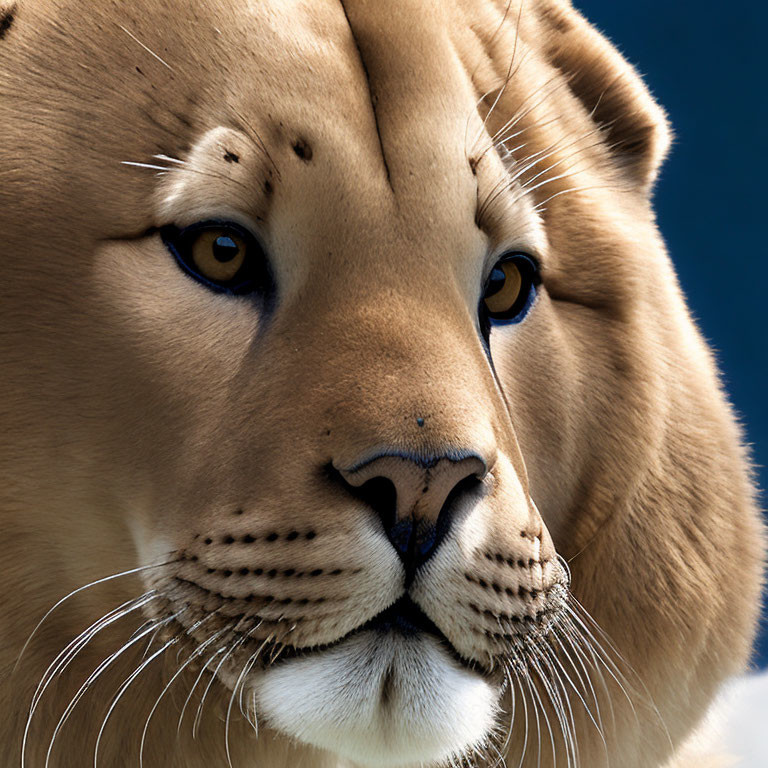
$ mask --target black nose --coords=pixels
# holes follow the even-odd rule
[[[412,458],[395,454],[383,454],[351,469],[339,469],[340,476],[355,495],[364,500],[379,514],[386,534],[411,574],[435,552],[448,532],[456,511],[466,504],[479,498],[483,479],[487,473],[486,462],[474,455],[457,459],[442,457]]]

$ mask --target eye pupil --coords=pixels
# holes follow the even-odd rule
[[[491,270],[484,288],[482,308],[490,322],[507,324],[520,322],[524,318],[536,295],[536,287],[539,281],[537,264],[526,253],[512,252],[502,257]]]
[[[222,235],[216,238],[212,245],[212,250],[214,258],[221,263],[226,263],[232,261],[238,254],[240,249],[236,242],[229,236]]]
[[[501,268],[495,267],[491,272],[489,277],[485,294],[486,298],[492,296],[499,292],[504,286],[506,279],[506,274]]]

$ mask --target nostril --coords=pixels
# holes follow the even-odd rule
[[[397,491],[395,483],[387,477],[376,476],[359,485],[352,484],[335,468],[330,464],[325,467],[327,476],[342,487],[351,495],[365,504],[375,512],[381,520],[385,530],[392,539],[390,533],[397,525]],[[395,535],[401,537],[406,532],[398,530]]]
[[[350,486],[355,496],[363,501],[371,507],[381,519],[385,529],[388,533],[397,526],[397,490],[393,481],[385,477],[374,477],[358,487]]]
[[[390,478],[378,476],[370,479],[358,487],[348,485],[349,489],[353,496],[359,499],[369,506],[377,515],[381,521],[384,531],[392,544],[401,556],[405,555],[408,551],[412,537],[413,523],[409,518],[398,520],[397,511],[397,489],[395,484]]]
[[[414,458],[397,454],[381,454],[349,469],[328,468],[329,475],[345,488],[348,493],[364,502],[380,518],[385,533],[411,575],[432,555],[446,537],[458,512],[473,507],[485,488],[486,464],[476,455],[457,458],[443,456]]]
[[[483,479],[476,473],[472,473],[461,480],[451,489],[440,510],[434,529],[433,543],[427,552],[423,553],[426,558],[434,551],[438,548],[448,533],[458,513],[464,505],[478,500],[484,491]]]

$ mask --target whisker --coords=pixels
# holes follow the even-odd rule
[[[150,592],[138,598],[128,601],[99,619],[91,625],[66,646],[64,650],[59,653],[44,673],[33,695],[22,738],[21,753],[21,768],[25,766],[27,744],[33,719],[42,698],[52,681],[59,677],[79,654],[97,634],[110,625],[150,602],[157,597],[157,592]]]
[[[107,669],[125,652],[142,638],[143,634],[138,634],[124,644],[119,650],[112,653],[96,667],[80,687],[71,700],[55,727],[46,755],[45,768],[48,768],[56,739],[61,730],[71,715],[81,698]],[[148,634],[154,627],[150,626],[144,630],[144,634]]]
[[[184,715],[194,692],[211,662],[215,660],[217,656],[224,652],[227,646],[223,646],[213,653],[203,666],[193,684],[185,701],[180,714],[177,726],[177,737],[179,737]],[[231,629],[235,625],[231,625],[224,629]]]
[[[33,712],[50,682],[61,674],[93,636],[114,621],[130,613],[141,605],[143,600],[149,596],[149,592],[140,598],[134,598],[113,609],[95,621],[73,639],[60,651],[49,665],[43,674],[36,690],[31,699],[31,711]]]
[[[205,689],[197,710],[195,718],[193,722],[193,740],[197,737],[203,709],[206,698],[221,668],[231,654],[244,642],[244,637],[233,643],[229,649],[220,660],[209,681]]]
[[[256,736],[258,736],[258,722],[256,718],[257,706],[257,696],[255,688],[251,695],[251,707],[253,714],[253,719],[252,723],[256,731]]]
[[[275,646],[269,660],[270,665],[275,663],[285,648],[283,641],[291,632],[295,631],[297,625],[293,624],[290,628],[286,630],[283,634],[278,637],[275,637],[274,646]],[[282,622],[283,617],[281,617]]]
[[[246,665],[248,672],[259,658],[263,649],[267,646],[270,641],[271,635],[263,641],[259,647],[246,662]],[[258,733],[258,725],[256,718],[255,707],[254,710],[254,717],[252,721],[247,713],[243,712],[243,706],[242,699],[244,691],[244,687],[241,687],[240,691],[239,702],[240,709],[253,728],[256,733]],[[261,620],[246,633],[246,637],[250,637],[251,633],[257,629],[264,622]]]
[[[582,152],[601,146],[602,142],[598,141],[588,145],[580,147],[570,154],[553,163],[542,170],[538,171],[535,175],[524,183],[522,187],[527,188],[540,177],[557,167],[571,160]],[[556,152],[566,150],[595,134],[597,130],[588,132],[588,133],[563,146],[558,146],[551,152],[538,159],[535,163],[521,171],[515,178],[518,178],[539,163],[553,156]]]
[[[605,744],[603,723],[598,699],[593,685],[588,672],[584,666],[583,662],[580,657],[576,656],[584,675],[583,678],[573,659],[564,644],[558,632],[553,632],[552,641],[557,643],[561,651],[568,660],[586,696],[588,688],[594,703],[596,720],[592,716],[591,711],[587,704],[586,700],[582,699],[585,708],[595,725]],[[553,660],[557,662],[562,668],[563,673],[566,677],[572,686],[576,691],[576,687],[567,674],[557,653],[552,649]]]
[[[225,724],[225,750],[228,766],[232,768],[232,764],[229,735],[230,725],[230,721],[233,704],[237,696],[239,687],[243,684],[249,669],[249,664],[254,657],[250,657],[244,666],[233,687],[226,711]]]
[[[160,160],[166,162],[170,162],[175,164],[186,165],[186,161],[163,154],[156,154],[152,156],[155,159]]]
[[[133,161],[120,161],[120,164],[133,167],[158,171],[154,176],[164,176],[169,174],[183,172],[221,181],[235,185],[250,192],[249,186],[240,180],[229,175],[219,172],[211,172],[192,167],[185,161],[180,160],[164,155],[153,155],[153,159],[162,159],[176,165],[170,166],[163,166],[153,163]]]
[[[176,680],[194,660],[204,653],[207,647],[217,639],[225,630],[221,630],[202,643],[197,646],[187,659],[172,676],[157,698],[145,722],[140,742],[139,757],[139,767],[143,768],[143,757],[145,746],[146,738],[151,720],[161,701]],[[206,621],[211,618],[214,614],[209,614],[197,622],[186,631],[185,635],[189,636]]]
[[[601,666],[598,662],[597,657],[590,643],[577,628],[570,618],[561,622],[562,630],[572,649],[589,665],[598,677],[608,705],[608,710],[611,717],[612,728],[615,732],[616,724],[616,717],[613,702],[613,698]]]
[[[491,143],[484,151],[484,153],[489,151],[494,148],[503,150],[508,154],[512,154],[519,148],[509,149],[507,143],[532,130],[545,127],[557,122],[559,117],[552,117],[544,120],[538,120],[510,133],[505,134],[500,140]],[[515,128],[515,126],[510,126],[510,130]]]
[[[514,184],[537,165],[545,161],[556,154],[582,142],[600,130],[594,129],[564,145],[565,138],[558,140],[542,150],[532,154],[518,162],[513,175],[502,180],[496,186],[488,195],[478,210],[478,217],[481,219],[498,198],[514,186]],[[530,179],[522,183],[522,193],[513,200],[514,204],[545,184],[575,175],[574,168],[583,161],[579,161],[569,168],[565,173],[546,179],[538,184],[531,186],[534,181],[555,168],[571,160],[582,152],[601,146],[602,142],[598,141],[591,144],[580,147],[572,152],[539,171]]]
[[[536,756],[537,768],[541,768],[542,738],[542,731],[540,721],[539,711],[542,707],[541,699],[530,676],[526,676],[526,682],[528,689],[531,693],[531,701],[535,717],[537,737],[537,749]]]
[[[177,635],[169,639],[162,647],[140,663],[136,670],[131,673],[121,685],[112,700],[105,717],[98,732],[94,749],[93,758],[93,767],[98,768],[98,755],[102,737],[112,714],[119,702],[135,680],[151,663],[165,652],[170,647],[180,640],[180,636]],[[187,609],[185,608],[177,613],[165,619],[160,622],[161,626],[166,626],[183,614]]]
[[[632,676],[642,689],[644,702],[655,715],[664,732],[667,741],[672,751],[674,747],[669,730],[649,690],[635,669],[622,655],[615,646],[610,638],[586,609],[572,594],[570,598],[573,606],[566,605],[566,608],[585,630],[603,656],[607,659],[630,688],[632,687],[627,679],[610,659],[602,644],[598,642],[577,615],[577,611],[583,614],[585,620],[589,621],[614,655]],[[612,671],[606,667],[610,673]],[[637,712],[635,716],[637,721]]]
[[[246,718],[256,732],[258,732],[258,726],[257,722],[251,720],[249,714],[243,704],[243,700],[245,685],[241,684],[239,694],[238,703],[241,714]],[[249,658],[244,667],[244,678],[248,675],[255,664],[259,657],[258,651]]]
[[[543,180],[531,187],[524,187],[521,195],[517,198],[518,200],[525,196],[532,194],[536,190],[544,186],[564,179],[573,178],[579,175],[581,171],[575,172],[570,169],[568,171]]]
[[[281,175],[279,169],[262,138],[249,122],[243,115],[243,114],[233,107],[229,107],[240,121],[245,131],[249,134],[251,139],[259,150],[264,154],[275,171],[277,179],[281,179]]]
[[[520,24],[525,0],[521,0],[518,12],[514,43],[510,61],[504,81],[493,103],[487,113],[482,123],[481,131],[485,129],[488,121],[506,90],[506,89],[513,77],[521,66],[519,64],[514,73],[512,71],[516,56],[519,39]],[[505,11],[500,27],[503,25],[511,6],[511,0],[510,0]]]
[[[516,679],[520,687],[520,692],[524,710],[524,740],[518,768],[522,768],[526,756],[529,737],[529,717],[527,699],[522,683],[518,675]],[[526,677],[529,675],[526,668],[525,673]]]
[[[169,64],[142,42],[132,33],[122,25],[118,25],[124,32],[132,38],[135,42],[167,68],[172,72],[174,71],[172,67]]]
[[[601,667],[595,661],[594,656],[587,653],[582,646],[589,644],[580,634],[569,618],[561,623],[563,633],[570,646],[581,661],[582,666],[588,663],[598,677],[608,705],[608,709],[611,718],[612,730],[615,731],[616,725],[616,717],[613,705],[613,698],[610,692]],[[590,680],[592,676],[587,672],[585,672]]]
[[[233,705],[238,695],[238,688],[242,692],[242,688],[248,673],[259,656],[261,651],[260,647],[246,662],[233,687],[227,708],[225,722],[225,750],[229,767],[232,768],[229,734],[231,716]],[[278,642],[282,643],[282,640],[291,632],[295,630],[296,626],[295,624],[281,636]],[[256,627],[252,627],[246,635],[241,639],[241,644],[245,643]],[[242,699],[240,696],[240,711],[243,712],[242,703]],[[254,730],[258,730],[257,725]],[[248,719],[249,723],[254,724]]]
[[[72,591],[55,603],[43,616],[30,634],[21,650],[14,666],[13,672],[15,672],[20,662],[22,657],[33,638],[47,619],[65,602],[71,598],[87,589],[122,577],[139,573],[148,570],[172,564],[178,560],[171,560],[165,562],[143,566],[117,573],[95,580]]]
[[[565,608],[580,629],[582,638],[586,643],[586,647],[596,661],[600,661],[606,670],[619,687],[631,708],[637,723],[639,724],[639,718],[627,687],[632,688],[625,676],[608,655],[600,643],[594,636],[582,621],[572,607],[566,604]],[[621,660],[627,666],[628,670],[631,669],[629,665]]]
[[[556,198],[566,194],[592,190],[610,190],[623,191],[622,187],[611,186],[607,185],[584,185],[586,186],[572,187],[558,191],[535,206],[534,210],[537,212],[541,212],[545,210],[548,203]]]
[[[162,631],[164,625],[159,625],[155,624],[154,630],[150,636],[145,649],[142,655],[142,660],[147,658],[149,654],[150,650],[154,643],[156,639],[158,634]]]
[[[165,172],[170,170],[170,168],[166,166],[162,166],[146,163],[131,161],[120,161],[120,164],[130,166],[148,169],[161,171]]]
[[[655,714],[671,745],[671,739],[666,724],[644,685],[632,667],[621,656],[606,636],[605,638],[611,649],[620,661],[641,685],[646,693],[646,697],[640,697],[625,676],[610,657],[605,649],[576,614],[570,605],[565,607],[580,628],[579,635],[584,647],[591,656],[596,669],[601,665],[610,676],[618,687],[629,705],[637,728],[640,729],[640,719],[632,697],[637,697]],[[596,622],[592,619],[596,629],[604,635]],[[577,604],[575,597],[571,596]],[[588,614],[582,606],[583,611]]]
[[[540,666],[535,663],[535,668],[546,689],[554,708],[560,725],[566,752],[567,766],[578,766],[579,762],[575,722],[570,701],[557,669],[552,666],[551,662],[543,648],[539,648],[539,657],[549,673],[549,677],[543,674]]]
[[[545,102],[549,98],[562,88],[570,83],[570,78],[563,79],[562,74],[557,74],[549,78],[534,91],[523,100],[517,110],[512,116],[490,139],[490,146],[484,151],[486,152],[499,144],[504,143],[508,138],[502,135],[510,129],[514,129],[517,124]],[[531,100],[539,95],[549,86],[554,83],[555,85],[549,92],[545,92],[540,100],[526,107]]]
[[[551,703],[561,731],[566,752],[567,765],[571,766],[571,754],[569,736],[569,730],[561,697],[555,685],[555,679],[550,679],[543,673],[541,667],[536,661],[534,655],[535,651],[533,648],[528,664],[533,667],[542,683]],[[550,741],[554,763],[557,764],[557,752],[554,741],[554,731],[550,728]],[[534,687],[535,695],[540,696],[536,687]],[[542,708],[544,709],[543,701]]]
[[[513,733],[516,711],[516,696],[514,683],[509,665],[504,665],[504,675],[507,681],[509,688],[509,694],[511,698],[511,703],[509,719],[509,724],[506,730],[506,736],[499,750],[501,758],[494,766],[494,768],[501,764],[505,764],[504,755],[506,755]]]

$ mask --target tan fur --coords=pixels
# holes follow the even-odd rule
[[[403,585],[398,562],[371,511],[326,478],[323,466],[349,467],[382,445],[417,454],[469,450],[492,465],[485,504],[469,514],[413,588],[414,597],[464,658],[481,662],[501,654],[492,617],[546,606],[545,598],[510,598],[480,584],[546,591],[565,579],[554,552],[571,564],[571,590],[611,639],[630,690],[625,696],[607,672],[593,682],[605,721],[606,745],[574,695],[573,714],[581,767],[649,768],[667,764],[703,715],[724,679],[745,668],[758,614],[763,538],[747,458],[710,352],[692,323],[654,220],[649,191],[670,140],[665,118],[629,65],[569,4],[555,0],[375,0],[208,1],[21,0],[0,5],[7,26],[0,42],[0,497],[4,618],[0,632],[0,745],[5,765],[16,766],[32,691],[52,658],[93,620],[152,586],[164,595],[147,615],[163,616],[188,605],[182,627],[216,609],[209,630],[258,611],[265,623],[254,636],[300,647],[332,642],[389,606]],[[267,246],[279,291],[278,308],[266,324],[251,301],[215,295],[183,275],[152,228],[214,217],[249,222]],[[225,765],[223,723],[230,692],[216,681],[194,742],[189,715],[177,740],[177,715],[197,672],[189,672],[168,695],[149,729],[144,765],[200,768]],[[483,276],[504,250],[528,250],[541,258],[543,281],[536,304],[522,325],[491,331],[492,373],[475,322]],[[48,692],[30,731],[27,767],[42,767],[53,727],[79,684],[145,620],[136,614],[101,634]],[[142,676],[118,709],[101,747],[101,766],[134,766],[147,712],[175,669],[175,649]],[[228,737],[234,766],[336,768],[339,758],[294,743],[262,726],[257,739],[238,711]],[[90,766],[96,732],[115,688],[138,662],[128,657],[85,696],[52,752],[55,768]],[[10,674],[26,638],[55,600],[94,579],[181,555],[182,561],[82,591],[48,618]],[[553,764],[543,721],[538,744],[532,721],[525,766]],[[515,766],[525,739],[519,710],[506,751]],[[260,562],[264,571],[324,571],[316,577],[238,575]],[[494,555],[537,562],[526,571],[496,560]],[[495,135],[516,120],[506,146],[492,146]],[[510,188],[495,193],[520,168],[526,170]],[[164,174],[124,161],[169,167]],[[251,545],[226,543],[253,533]]]

